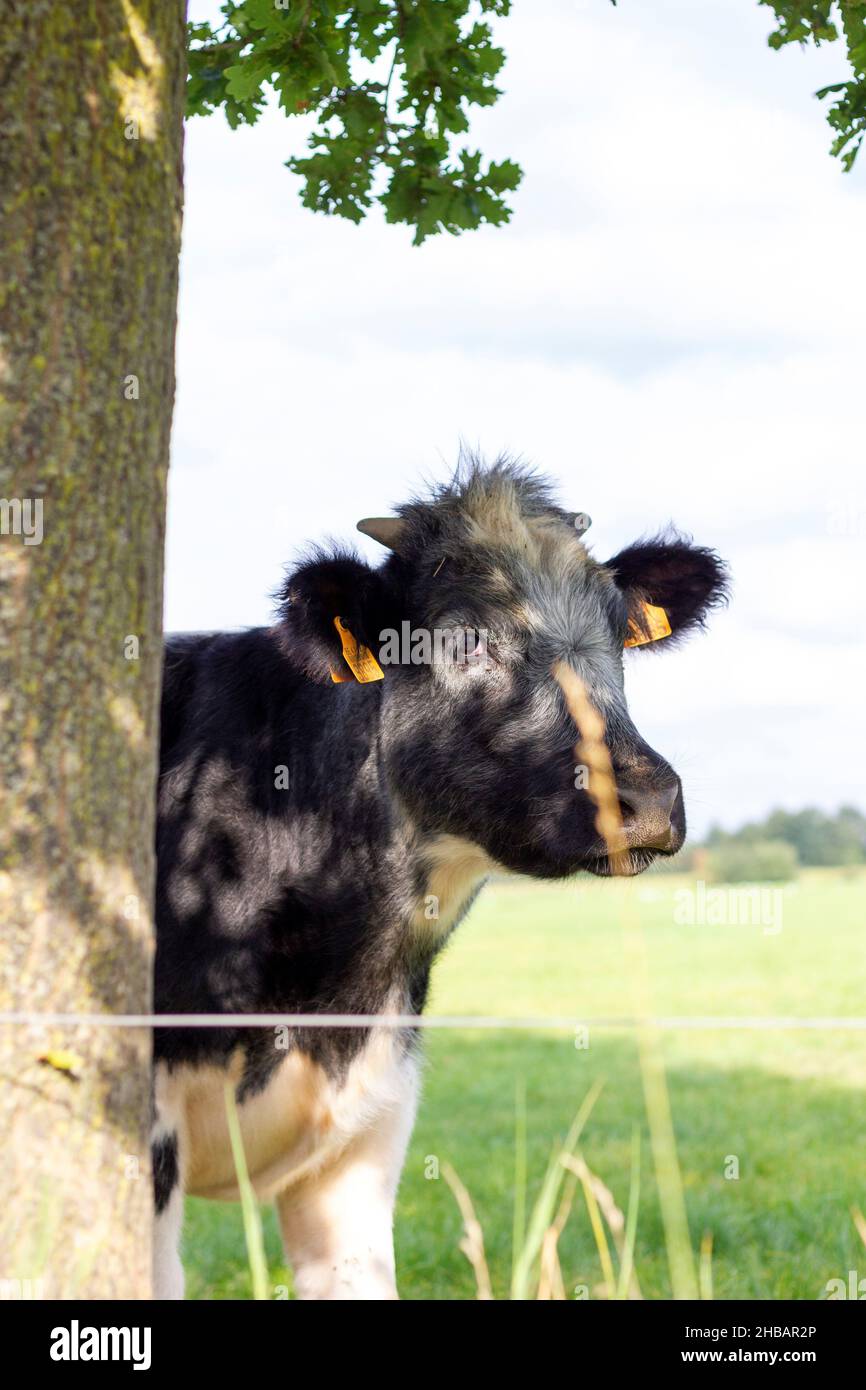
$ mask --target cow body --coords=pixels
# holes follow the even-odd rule
[[[156,996],[158,1012],[412,1014],[423,1009],[432,959],[489,871],[488,857],[458,837],[416,831],[388,789],[379,753],[381,691],[317,687],[287,666],[276,632],[260,631],[169,639],[165,660],[159,801]],[[260,1199],[278,1199],[285,1230],[293,1199],[306,1206],[333,1181],[354,1187],[369,1161],[371,1132],[380,1142],[377,1170],[386,1174],[382,1237],[389,1249],[391,1206],[414,1114],[417,1085],[416,1045],[410,1032],[364,1029],[161,1029],[155,1034],[157,1145],[175,1144],[177,1160],[157,1190],[158,1221],[177,1225],[180,1191],[225,1200],[239,1196],[225,1109],[225,1082],[234,1088],[250,1179]],[[369,1286],[342,1274],[312,1296],[363,1296]],[[161,1292],[179,1287],[173,1239],[158,1274]],[[357,1251],[345,1257],[356,1271]],[[374,1268],[373,1292],[383,1286]],[[304,1274],[295,1252],[296,1277]]]
[[[492,868],[560,878],[579,870],[612,871],[596,830],[593,804],[574,779],[575,728],[550,672],[553,661],[571,661],[604,714],[622,796],[633,873],[681,844],[685,826],[678,778],[633,730],[622,693],[621,650],[629,615],[632,551],[601,567],[542,486],[512,466],[478,469],[431,500],[406,507],[391,559],[378,571],[349,556],[320,557],[299,567],[287,583],[279,619],[273,628],[170,639],[166,648],[158,804],[156,1008],[161,1013],[415,1015],[424,1007],[432,961]],[[226,1083],[235,1097],[250,1180],[261,1199],[275,1199],[298,1293],[305,1298],[395,1298],[391,1227],[393,1203],[418,1097],[417,1040],[414,1031],[383,1028],[230,1028],[159,1028],[155,1034],[156,1294],[179,1297],[183,1284],[177,1249],[184,1191],[225,1200],[239,1195],[226,1115]],[[332,619],[340,615],[358,643],[377,649],[383,631],[409,621],[424,628],[490,624],[493,656],[476,670],[448,661],[440,644],[429,665],[386,667],[383,680],[363,683],[348,676]],[[683,573],[665,590],[657,554],[649,597],[663,599],[683,627],[698,620],[723,581],[718,563],[681,544],[676,555],[695,592],[683,601]]]

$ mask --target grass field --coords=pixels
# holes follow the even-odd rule
[[[431,1012],[454,1014],[605,1016],[632,1013],[635,944],[620,925],[628,912],[645,940],[652,1011],[659,1015],[863,1015],[866,996],[866,874],[813,870],[783,889],[781,931],[767,934],[761,926],[685,926],[675,923],[675,894],[690,882],[677,876],[646,876],[630,885],[589,881],[554,887],[520,881],[489,885],[436,968]],[[665,1031],[662,1041],[693,1246],[711,1232],[716,1298],[811,1299],[824,1297],[828,1279],[866,1274],[866,1252],[854,1229],[850,1207],[866,1208],[866,1031]],[[636,1249],[636,1270],[645,1298],[670,1298],[664,1236],[651,1162],[636,1040],[632,1031],[591,1029],[586,1049],[566,1032],[438,1032],[427,1035],[424,1096],[401,1187],[395,1227],[400,1294],[409,1300],[474,1298],[473,1274],[458,1247],[462,1223],[445,1180],[428,1178],[430,1156],[452,1163],[471,1194],[484,1231],[495,1296],[507,1296],[511,1265],[516,1085],[525,1086],[530,1197],[543,1175],[554,1141],[562,1137],[593,1081],[605,1082],[581,1143],[582,1156],[626,1208],[633,1128],[640,1126],[643,1171]],[[190,1200],[184,1241],[189,1298],[249,1298],[251,1287],[238,1208]],[[566,1288],[599,1289],[602,1274],[585,1207],[578,1200],[559,1245]],[[265,1212],[265,1236],[273,1286],[289,1285],[272,1211]],[[730,1155],[739,1161],[739,1179],[725,1177]]]

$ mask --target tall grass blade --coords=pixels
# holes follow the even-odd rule
[[[592,1175],[581,1155],[574,1157],[563,1157],[563,1162],[580,1180],[593,1234],[601,1265],[606,1295],[609,1299],[614,1297],[616,1286],[616,1280],[613,1263],[605,1232]]]
[[[512,1243],[512,1272],[516,1267],[519,1254],[523,1247],[526,1235],[527,1154],[526,1091],[525,1078],[521,1077],[515,1081],[515,1136],[514,1193]]]
[[[262,1228],[258,1204],[249,1178],[233,1087],[228,1081],[224,1088],[227,1120],[235,1169],[240,1193],[244,1231],[254,1300],[269,1301],[269,1285],[267,1265],[265,1257]]]
[[[621,1260],[620,1273],[616,1294],[617,1300],[624,1300],[632,1296],[641,1297],[634,1268],[634,1259],[640,1191],[640,1128],[635,1124],[632,1137],[631,1173],[628,1208],[626,1219],[624,1243]]]
[[[713,1301],[713,1293],[712,1260],[713,1238],[711,1231],[706,1231],[702,1238],[700,1250],[699,1273],[700,1299],[704,1301]]]
[[[529,1299],[535,1264],[539,1260],[545,1234],[551,1224],[566,1172],[561,1158],[573,1155],[581,1134],[603,1086],[603,1081],[599,1080],[593,1084],[579,1109],[563,1144],[552,1154],[542,1186],[531,1215],[527,1235],[514,1266],[512,1274],[511,1299],[519,1301]]]

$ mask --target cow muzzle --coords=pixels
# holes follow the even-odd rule
[[[679,849],[683,840],[684,808],[679,779],[642,785],[637,785],[617,778],[616,789],[619,802],[623,833],[627,848],[634,850],[650,850],[671,854]]]

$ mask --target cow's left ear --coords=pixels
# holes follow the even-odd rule
[[[629,611],[629,645],[670,642],[705,624],[709,610],[727,601],[729,578],[726,566],[714,551],[698,546],[679,536],[662,537],[631,545],[607,561],[606,568],[611,571],[628,601]],[[653,610],[664,610],[664,616]]]
[[[280,627],[284,646],[293,663],[301,667],[310,678],[323,682],[360,680],[364,682],[382,679],[378,663],[366,660],[378,652],[380,645],[379,633],[389,625],[389,588],[381,572],[349,553],[328,554],[318,552],[291,572],[278,595]]]

